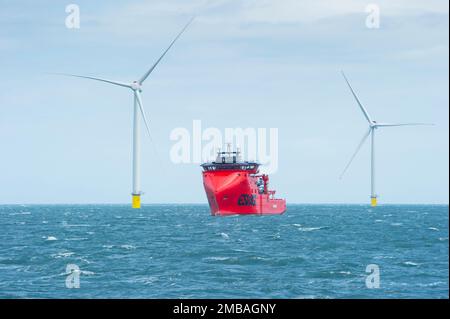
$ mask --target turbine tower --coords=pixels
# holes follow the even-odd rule
[[[140,121],[141,115],[145,124],[148,134],[151,140],[151,135],[150,130],[145,113],[141,96],[142,86],[144,82],[156,67],[170,49],[187,28],[192,22],[194,18],[192,18],[178,34],[159,58],[147,72],[139,79],[130,83],[115,81],[102,78],[70,74],[59,74],[62,75],[69,76],[99,81],[118,86],[124,87],[132,90],[133,94],[134,102],[133,131],[133,152],[132,175],[132,208],[140,208],[141,204],[140,197],[142,193],[140,182]]]
[[[372,119],[366,109],[361,102],[344,73],[343,71],[342,74],[350,90],[361,110],[365,118],[369,122],[369,127],[367,131],[363,136],[360,142],[352,156],[350,160],[344,169],[340,177],[341,179],[354,159],[361,148],[369,136],[371,137],[371,206],[373,207],[377,206],[377,196],[375,185],[375,132],[378,128],[385,127],[407,126],[430,125],[434,124],[420,123],[379,123],[373,120]]]

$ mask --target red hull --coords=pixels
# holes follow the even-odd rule
[[[203,180],[204,186],[212,215],[216,215],[255,214],[265,215],[274,214],[283,214],[286,210],[286,201],[283,199],[274,199],[275,191],[268,191],[268,177],[265,175],[256,175],[258,166],[256,163],[253,169],[240,169],[242,168],[220,170],[220,166],[210,170],[206,170],[207,164],[204,164]],[[260,185],[264,180],[264,188]]]

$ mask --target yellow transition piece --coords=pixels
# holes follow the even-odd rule
[[[132,208],[137,209],[141,208],[140,197],[140,195],[132,195]]]
[[[372,207],[376,207],[377,205],[377,197],[371,197],[371,205]]]

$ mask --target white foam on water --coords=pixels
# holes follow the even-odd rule
[[[304,232],[308,232],[322,229],[325,227],[301,227],[299,228],[298,229],[298,230]]]
[[[375,256],[374,259],[394,259],[394,257],[390,256]]]
[[[249,251],[248,250],[240,249],[234,249],[234,251],[239,252],[243,252],[248,253]]]
[[[52,236],[45,237],[45,235],[44,238],[46,238],[47,241],[55,241],[58,239],[56,237]]]
[[[439,229],[434,227],[430,227],[427,229],[435,231],[439,231]]]
[[[254,256],[252,257],[251,258],[251,259],[258,260],[271,260],[268,258],[258,256]]]
[[[128,250],[132,250],[136,249],[136,246],[127,244],[123,245],[120,246],[120,247]]]
[[[146,277],[141,277],[134,280],[134,282],[141,283],[145,285],[148,285],[158,281],[159,279],[158,277],[154,276],[144,276]]]
[[[383,220],[377,219],[376,218],[375,222],[383,222]]]
[[[419,266],[419,264],[418,263],[410,262],[412,261],[407,261],[403,263],[403,264],[411,266]]]
[[[75,237],[73,238],[66,238],[65,241],[77,241],[88,240],[88,238],[82,237]]]
[[[434,287],[442,285],[443,286],[448,286],[448,284],[446,282],[438,281],[436,282],[435,282],[424,284],[419,284],[419,286],[424,287]]]
[[[60,252],[56,254],[53,254],[50,256],[56,259],[62,258],[66,258],[71,256],[74,255],[74,252],[66,251],[64,252]]]
[[[31,212],[27,211],[23,212],[13,213],[8,214],[11,216],[22,215],[31,215]]]
[[[333,271],[329,271],[330,274],[335,274],[335,273],[349,275],[352,273],[349,271],[339,271],[337,272]]]
[[[401,226],[404,224],[402,223],[391,223],[391,226]]]
[[[214,256],[212,257],[207,257],[202,259],[207,260],[221,261],[228,260],[230,259],[230,257]]]
[[[323,297],[319,297],[314,295],[298,295],[300,296],[295,296],[294,299],[314,299],[321,298]]]
[[[221,237],[225,239],[229,239],[229,235],[225,233],[221,232],[223,233],[220,233]]]
[[[80,260],[88,264],[91,264],[92,262],[83,257],[78,257],[75,259]]]
[[[86,224],[69,224],[65,221],[63,221],[62,224],[63,227],[88,227],[92,225]]]

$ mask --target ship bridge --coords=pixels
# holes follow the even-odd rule
[[[241,157],[241,153],[239,148],[235,151],[231,151],[230,145],[227,146],[227,151],[218,151],[215,161],[205,163],[201,165],[205,171],[233,170],[238,171],[246,171],[249,173],[254,174],[258,173],[259,163],[255,162],[242,161]]]

